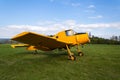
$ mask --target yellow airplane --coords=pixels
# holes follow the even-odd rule
[[[23,32],[15,36],[10,40],[12,40],[24,43],[26,44],[12,45],[11,45],[13,48],[18,47],[24,46],[27,47],[27,50],[33,50],[38,51],[36,50],[50,51],[56,49],[61,49],[63,48],[67,50],[68,54],[68,58],[72,60],[74,60],[77,58],[73,55],[75,54],[71,52],[70,49],[71,46],[76,46],[77,44],[77,48],[78,54],[79,56],[83,56],[83,53],[80,51],[79,46],[80,45],[86,44],[86,43],[90,42],[90,40],[88,34],[89,33],[77,33],[75,32],[71,29],[67,30],[66,30],[59,32],[56,34],[50,37],[51,36],[47,36],[39,34],[38,34],[31,32]]]

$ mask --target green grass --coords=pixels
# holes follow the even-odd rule
[[[26,51],[25,48],[19,48],[13,49],[9,46],[11,45],[0,45],[0,80],[120,80],[120,45],[95,45],[89,44],[82,48],[82,51],[86,54],[82,57],[77,56],[77,60],[75,61],[73,61],[67,60],[67,54],[65,51],[61,51],[55,50],[56,51],[47,52],[39,51],[39,54],[34,55],[33,56],[32,51]],[[76,53],[74,46],[71,51],[75,53],[75,55],[77,55],[77,51]]]

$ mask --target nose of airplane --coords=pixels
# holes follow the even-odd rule
[[[90,42],[89,36],[88,33],[77,33],[76,37],[77,43],[82,44],[84,44]]]

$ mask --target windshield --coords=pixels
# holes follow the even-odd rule
[[[67,36],[71,36],[75,34],[76,33],[72,30],[67,30],[65,31]]]

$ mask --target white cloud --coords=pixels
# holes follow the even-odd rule
[[[85,10],[85,12],[90,13],[95,13],[97,11],[93,10]]]
[[[76,7],[80,6],[80,3],[71,3],[71,6]]]
[[[113,23],[100,23],[88,24],[78,24],[77,23],[78,27],[83,28],[116,28],[120,29],[120,22],[117,22]]]
[[[49,25],[57,23],[57,21],[41,21],[37,22],[37,25],[44,26],[45,25]]]
[[[87,32],[94,31],[94,29],[103,29],[101,28],[105,29],[114,28],[120,29],[120,22],[112,23],[102,23],[86,24],[82,24],[78,23],[74,20],[68,20],[60,22],[55,22],[53,21],[52,23],[44,24],[44,21],[43,24],[45,25],[9,25],[5,27],[0,27],[0,35],[1,33],[0,37],[10,37],[15,36],[15,35],[24,31],[29,31],[36,32],[36,33],[49,35],[50,34],[55,34],[59,31],[68,29],[72,29],[78,32]]]
[[[92,16],[87,18],[94,19],[100,19],[104,17],[102,15],[98,15],[96,16]]]
[[[96,8],[95,5],[89,5],[88,8]]]
[[[68,20],[63,23],[66,24],[68,26],[72,26],[76,25],[76,21],[74,20]]]
[[[95,8],[96,10],[96,6],[94,5],[89,5],[85,11],[85,12],[90,13],[95,13],[96,12]]]
[[[73,2],[69,0],[59,0],[61,3],[62,4],[66,6],[78,7],[82,5],[81,4],[80,2]]]

